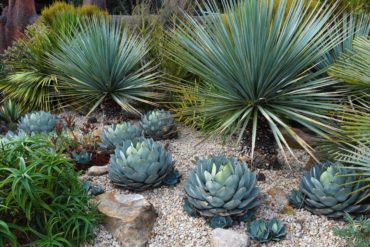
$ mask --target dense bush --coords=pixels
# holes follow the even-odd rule
[[[189,118],[198,119],[205,118],[205,129],[213,133],[238,134],[240,140],[248,127],[252,129],[252,150],[255,145],[258,125],[262,122],[268,123],[279,147],[288,147],[283,131],[293,138],[307,151],[312,154],[312,149],[303,139],[299,137],[288,124],[293,120],[322,136],[327,138],[333,127],[327,112],[336,108],[340,91],[334,93],[329,88],[337,83],[333,78],[325,77],[325,69],[312,74],[309,69],[315,63],[340,40],[339,36],[331,43],[324,42],[330,37],[327,23],[332,20],[333,9],[319,6],[313,11],[303,0],[295,1],[291,4],[291,10],[287,16],[285,1],[281,1],[274,16],[272,15],[272,0],[244,1],[239,4],[230,3],[225,5],[225,15],[215,14],[219,10],[211,4],[201,11],[205,14],[214,12],[202,21],[187,15],[187,21],[180,23],[174,32],[175,41],[170,43],[170,53],[174,60],[201,78],[199,90],[192,90],[200,103],[185,110]],[[206,22],[207,28],[203,27]]]
[[[0,232],[5,232],[5,240],[1,233],[0,243],[15,243],[22,245],[29,243],[36,246],[75,246],[93,237],[94,228],[98,218],[95,207],[90,204],[88,195],[84,190],[72,165],[64,155],[56,153],[51,150],[49,141],[43,137],[36,135],[31,137],[22,136],[14,140],[1,141],[0,162]]]
[[[89,18],[96,15],[101,16],[106,13],[92,6],[75,8],[71,5],[59,2],[45,9],[36,23],[28,27],[24,38],[16,42],[14,46],[8,49],[5,53],[3,59],[5,77],[0,79],[0,90],[4,92],[5,98],[11,99],[20,104],[24,109],[33,110],[42,110],[49,111],[52,109],[60,110],[59,83],[58,79],[47,60],[47,54],[52,52],[59,47],[60,40],[73,35],[72,28],[75,27],[80,19]]]

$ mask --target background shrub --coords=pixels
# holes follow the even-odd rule
[[[13,243],[15,235],[17,244],[34,243],[37,247],[47,243],[49,247],[59,243],[63,246],[75,246],[93,237],[94,229],[98,216],[95,207],[89,203],[89,197],[82,187],[81,183],[78,179],[78,175],[74,170],[72,165],[64,155],[56,153],[50,149],[50,144],[45,137],[35,135],[31,137],[25,136],[12,141],[2,142],[0,156],[0,219],[0,233],[10,227],[13,236],[8,234],[5,243]]]

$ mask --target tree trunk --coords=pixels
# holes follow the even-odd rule
[[[0,54],[7,48],[12,45],[13,42],[23,36],[26,26],[34,22],[37,18],[34,0],[9,0],[8,5],[3,11],[2,16],[0,16]]]
[[[83,5],[86,5],[93,4],[97,6],[102,9],[106,10],[107,8],[106,0],[83,0]]]

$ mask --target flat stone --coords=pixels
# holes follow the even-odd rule
[[[104,165],[106,166],[93,166],[88,169],[87,174],[87,175],[92,176],[100,176],[104,175],[108,173],[108,165]]]
[[[119,194],[112,192],[107,192],[96,197],[95,201],[98,203],[98,209],[103,215],[103,224],[107,230],[114,236],[121,247],[143,247],[147,245],[154,224],[157,217],[157,215],[152,204],[141,195],[137,194],[128,194],[130,195]]]
[[[231,230],[221,229],[222,228],[217,228],[213,230],[212,229],[211,238],[211,247],[247,247],[251,246],[251,242],[248,235],[246,234],[241,234]]]

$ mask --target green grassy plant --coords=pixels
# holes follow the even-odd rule
[[[36,246],[75,246],[93,237],[95,224],[99,218],[94,205],[90,204],[89,197],[83,188],[78,176],[69,160],[64,155],[56,153],[50,149],[51,145],[46,136],[35,135],[31,137],[25,136],[13,140],[1,141],[0,164],[0,219],[0,232],[5,232],[5,239],[0,236],[0,241],[16,245],[32,244]],[[8,228],[12,229],[9,234]]]

